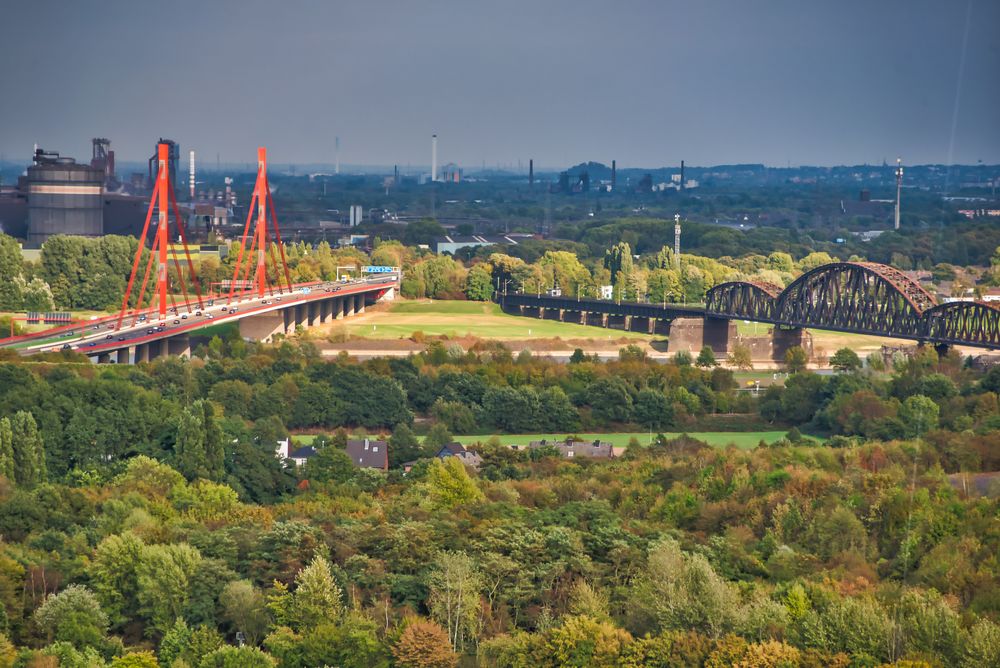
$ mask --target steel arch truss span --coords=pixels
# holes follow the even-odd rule
[[[942,343],[969,344],[993,347],[1000,347],[1000,306],[981,302],[951,302],[928,309],[924,314],[927,338],[933,341]]]
[[[776,319],[786,324],[892,336],[921,337],[923,333],[923,311],[935,305],[933,297],[917,284],[896,269],[875,263],[840,262],[821,266],[802,275],[786,288],[777,299]]]
[[[782,291],[777,285],[759,282],[739,281],[720,284],[708,292],[706,298],[706,314],[718,317],[753,320],[795,327],[809,327],[870,334],[938,343],[1000,348],[1000,306],[979,302],[956,302],[938,305],[927,291],[900,271],[890,266],[864,262],[839,262],[818,267],[802,275]]]
[[[734,281],[720,284],[708,291],[706,295],[706,311],[713,313],[747,319],[758,318],[768,320],[774,319],[776,303],[782,288],[772,283],[757,281]]]

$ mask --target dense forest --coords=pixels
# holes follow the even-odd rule
[[[133,367],[91,367],[70,353],[0,364],[0,666],[454,666],[459,660],[486,666],[983,666],[1000,662],[999,503],[994,483],[981,495],[958,483],[963,475],[1000,469],[1000,368],[977,372],[960,358],[926,351],[881,369],[840,352],[833,377],[801,371],[758,397],[733,388],[732,374],[705,359],[656,365],[631,348],[607,364],[580,354],[568,365],[511,353],[498,343],[467,352],[437,343],[406,359],[322,360],[308,342],[264,346],[216,338],[191,360],[168,359]],[[614,460],[563,460],[553,448],[515,452],[488,435],[542,428],[569,434],[591,428],[681,431],[710,418],[782,426],[788,438],[750,450],[712,448],[686,437],[630,447]],[[389,434],[389,472],[355,468],[342,449],[347,432]],[[482,433],[479,471],[432,456],[452,432]],[[309,427],[319,454],[298,470],[275,457],[275,444],[291,430]]]

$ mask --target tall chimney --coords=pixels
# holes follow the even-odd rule
[[[894,214],[894,230],[900,230],[901,195],[901,188],[903,177],[903,169],[901,165],[901,158],[897,158],[896,181],[896,198]]]
[[[680,172],[680,189],[681,191],[685,190],[685,165],[684,160],[681,160]]]
[[[189,182],[190,200],[194,202],[195,196],[195,189],[196,185],[195,174],[195,150],[189,150]]]
[[[613,159],[611,169],[611,190],[614,191],[616,187],[616,160]]]
[[[399,186],[400,182],[399,175],[399,170],[398,165],[394,165],[394,180],[393,182],[395,186]]]
[[[529,159],[529,187],[533,187],[534,179],[533,163],[533,159]]]
[[[431,174],[431,182],[437,181],[437,135],[433,133],[432,138],[432,151]]]

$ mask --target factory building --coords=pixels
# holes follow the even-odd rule
[[[441,176],[440,180],[449,183],[459,183],[462,179],[462,169],[454,163],[448,163],[441,168]]]
[[[115,154],[108,139],[95,137],[90,165],[78,164],[74,159],[42,150],[36,150],[32,164],[19,179],[16,187],[0,186],[0,232],[25,240],[25,248],[38,249],[49,237],[59,234],[92,237],[108,234],[139,236],[149,206],[148,181],[153,176],[141,173],[133,174],[130,183],[119,182],[115,169]],[[226,228],[232,217],[236,202],[231,179],[227,178],[225,190],[201,192],[192,201],[178,203],[192,239],[206,238]],[[176,142],[165,140],[171,148],[171,164],[167,167],[175,171],[179,150]]]
[[[28,215],[27,238],[29,247],[39,247],[48,237],[58,234],[97,237],[103,235],[103,188],[106,174],[103,169],[76,163],[75,159],[36,149],[32,163],[23,179],[23,189],[28,193]]]

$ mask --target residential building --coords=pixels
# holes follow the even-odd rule
[[[351,439],[347,441],[346,451],[357,468],[373,468],[388,471],[388,446],[387,441],[365,438],[363,439]]]
[[[277,441],[276,456],[283,461],[290,461],[298,467],[304,465],[306,461],[316,455],[316,450],[311,446],[303,446],[292,450],[291,438]]]
[[[477,453],[468,449],[462,444],[457,442],[453,442],[442,447],[435,456],[441,459],[452,456],[456,457],[466,465],[478,470],[482,462],[482,457]]]
[[[588,441],[567,439],[563,441],[551,441],[543,439],[539,441],[533,441],[529,444],[529,448],[537,448],[546,446],[555,447],[563,457],[568,458],[582,457],[611,459],[617,455],[611,443],[598,440]]]
[[[462,248],[495,245],[517,245],[517,241],[509,235],[490,236],[470,235],[471,236],[449,235],[435,239],[435,252],[438,254],[448,253],[453,254]]]

